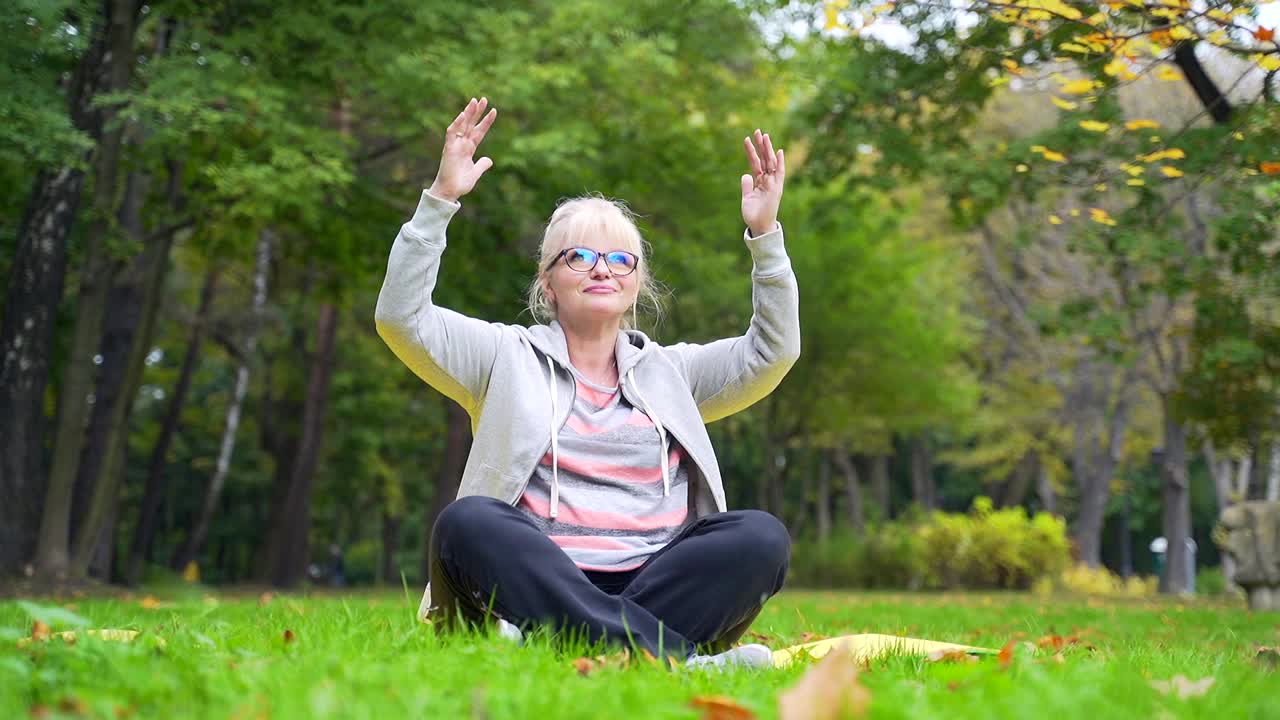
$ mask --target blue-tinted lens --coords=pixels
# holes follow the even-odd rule
[[[566,262],[571,269],[584,272],[589,271],[594,267],[598,259],[598,255],[595,251],[585,248],[571,248],[566,253]]]
[[[625,274],[630,272],[635,269],[636,263],[636,257],[630,253],[622,251],[611,251],[606,256],[606,262],[612,272],[620,274]]]

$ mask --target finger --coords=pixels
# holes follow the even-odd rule
[[[493,160],[487,156],[485,156],[475,163],[475,177],[477,180],[489,169],[493,166]]]
[[[785,179],[786,173],[786,167],[784,151],[780,148],[777,152],[777,174],[780,180]]]
[[[751,193],[754,188],[754,180],[752,176],[748,174],[743,174],[740,179],[742,194],[745,197]]]
[[[762,164],[750,137],[744,139],[748,159],[752,169],[752,175],[757,176],[763,174]]]
[[[487,98],[482,97],[478,103],[473,114],[473,119],[480,120],[483,116],[488,105]],[[471,132],[474,128],[468,126],[467,132]]]
[[[474,141],[478,144],[483,140],[496,118],[497,112],[496,107],[489,110],[488,114],[483,118],[473,134]]]
[[[466,113],[465,109],[459,113],[449,125],[447,129],[448,136],[452,137],[455,133],[460,132]]]
[[[770,172],[776,170],[776,156],[769,136],[766,132],[763,136],[764,150],[764,157],[767,159],[765,169]]]

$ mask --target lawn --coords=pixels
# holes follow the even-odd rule
[[[701,717],[703,711],[689,704],[695,697],[723,695],[762,719],[778,715],[778,696],[813,666],[812,661],[773,671],[671,672],[639,660],[623,668],[617,658],[599,667],[573,661],[589,651],[558,650],[541,637],[520,648],[495,636],[466,635],[441,638],[413,619],[416,598],[397,593],[301,596],[205,595],[29,601],[0,603],[0,718],[76,716],[104,717],[341,718]],[[1280,718],[1280,672],[1258,648],[1280,645],[1280,614],[1249,614],[1238,604],[1162,600],[1153,602],[1046,599],[1029,595],[834,593],[786,592],[768,605],[753,628],[754,639],[779,647],[822,636],[874,632],[950,641],[999,649],[1013,640],[1012,655],[968,663],[897,656],[873,662],[856,680],[870,693],[868,718],[1047,717],[1054,718]],[[83,635],[71,645],[59,640],[17,647],[32,632],[34,611],[58,632],[81,620],[89,627],[142,630],[134,642],[112,642]],[[1191,682],[1162,684],[1179,675]]]

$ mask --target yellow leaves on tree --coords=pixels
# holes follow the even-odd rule
[[[1089,209],[1090,219],[1094,222],[1108,226],[1115,226],[1117,223],[1109,214],[1106,210],[1094,207]]]
[[[1132,131],[1143,129],[1157,129],[1161,126],[1157,121],[1146,119],[1137,119],[1126,122],[1125,125],[1126,129]]]
[[[1083,129],[1092,132],[1104,133],[1111,127],[1108,123],[1090,120],[1083,120],[1079,122],[1079,126]]]
[[[1155,73],[1156,78],[1163,81],[1177,81],[1182,80],[1182,73],[1177,69],[1168,65],[1162,65]]]
[[[1183,171],[1175,167],[1169,166],[1161,166],[1160,169],[1165,176],[1169,178],[1176,178],[1183,177],[1184,175]]]
[[[1052,96],[1051,99],[1054,105],[1064,110],[1071,111],[1077,109],[1078,103],[1063,99],[1056,96]]]
[[[1067,82],[1060,88],[1061,92],[1071,95],[1081,95],[1091,92],[1096,86],[1096,82],[1088,79]]]
[[[1151,163],[1168,159],[1184,159],[1186,156],[1183,150],[1176,148],[1171,148],[1143,155],[1139,155],[1137,159],[1145,163]]]
[[[1057,162],[1066,162],[1066,156],[1059,152],[1053,151],[1042,145],[1035,145],[1030,148],[1031,151],[1041,154],[1046,160]]]

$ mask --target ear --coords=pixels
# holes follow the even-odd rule
[[[543,292],[550,303],[555,304],[555,294],[550,285],[548,276],[544,273],[540,280]]]

